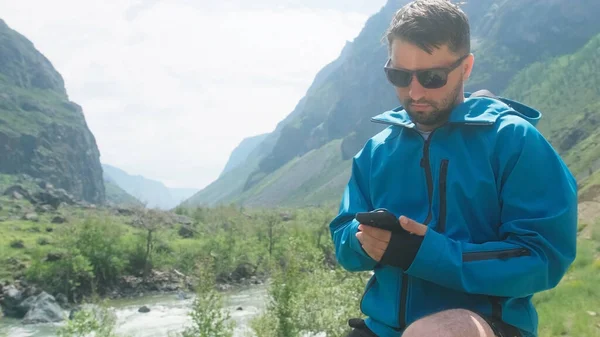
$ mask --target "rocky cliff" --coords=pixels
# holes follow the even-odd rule
[[[81,107],[68,99],[61,75],[56,71],[49,60],[41,54],[29,40],[9,27],[4,21],[0,20],[0,173],[13,174],[23,173],[47,181],[57,187],[67,191],[77,198],[93,203],[100,204],[106,199],[101,166],[99,159],[100,155],[95,139],[87,125]]]

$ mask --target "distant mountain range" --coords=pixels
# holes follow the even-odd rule
[[[161,182],[146,178],[140,175],[132,175],[123,170],[107,164],[102,164],[105,181],[111,182],[141,203],[150,208],[171,209],[175,207],[198,191],[198,189],[172,188],[167,187]],[[121,203],[126,202],[132,204],[136,204],[136,202],[124,196],[119,197],[121,202],[115,200],[116,190],[112,197],[115,203]]]

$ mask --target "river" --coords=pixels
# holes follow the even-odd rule
[[[117,324],[116,331],[119,336],[136,337],[166,337],[171,332],[180,332],[192,322],[188,314],[191,309],[193,298],[182,300],[178,299],[176,294],[165,295],[149,296],[124,300],[113,300],[109,302],[110,307],[114,310],[117,316]],[[263,311],[266,305],[267,285],[258,285],[247,288],[237,289],[225,293],[226,308],[230,313],[231,317],[236,323],[234,337],[241,337],[254,336],[250,332],[249,324],[250,320]],[[45,337],[56,336],[56,329],[63,323],[44,325],[22,325],[19,320],[3,318],[0,321],[0,336],[17,337]],[[152,310],[148,313],[139,313],[138,309],[145,305]],[[243,310],[237,310],[240,306]]]

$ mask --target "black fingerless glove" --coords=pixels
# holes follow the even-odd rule
[[[416,256],[424,237],[417,235],[410,234],[408,231],[402,229],[402,231],[392,232],[391,238],[387,248],[382,257],[380,263],[401,268],[402,270],[406,270],[410,267]]]

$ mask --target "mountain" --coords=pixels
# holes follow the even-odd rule
[[[261,179],[256,175],[251,178],[251,174],[257,170],[262,159],[266,157],[270,154],[281,135],[287,136],[290,125],[299,123],[305,110],[307,100],[306,97],[311,95],[326,81],[330,74],[336,70],[343,64],[353,48],[353,43],[347,41],[338,58],[327,65],[317,73],[313,82],[307,91],[306,96],[301,99],[297,104],[294,110],[283,120],[278,123],[274,131],[268,134],[262,142],[247,156],[247,160],[244,163],[229,171],[222,174],[217,180],[210,184],[187,200],[180,205],[182,206],[199,205],[213,205],[218,202],[225,200],[229,200],[241,194],[246,187],[251,184],[253,179]]]
[[[63,79],[46,57],[40,53],[28,39],[11,28],[0,18],[0,173],[9,174],[26,174],[32,177],[43,179],[58,188],[62,188],[77,198],[95,204],[102,204],[105,200],[105,192],[100,161],[100,154],[94,137],[88,127],[81,107],[68,99]]]
[[[299,206],[325,202],[334,202],[341,194],[349,176],[349,159],[361,148],[365,141],[384,127],[370,122],[371,117],[399,105],[393,89],[387,82],[382,69],[387,57],[387,47],[381,39],[395,12],[408,1],[391,0],[367,21],[362,31],[344,52],[344,57],[337,60],[336,66],[314,83],[294,111],[284,120],[279,132],[272,133],[248,159],[234,175],[224,175],[186,202],[183,206],[210,205],[234,202],[250,206]],[[520,76],[532,76],[543,67],[550,67],[559,58],[582,53],[583,49],[600,30],[600,23],[593,14],[600,12],[600,2],[580,0],[567,2],[556,0],[480,0],[469,1],[462,5],[472,24],[473,50],[476,60],[473,76],[465,86],[468,92],[484,88],[514,98],[535,102],[535,97],[521,83]],[[570,149],[585,139],[566,134],[584,132],[576,128],[570,131],[567,127],[550,130],[543,123],[552,123],[559,111],[570,110],[566,105],[545,105],[533,104],[545,113],[539,128],[555,143],[563,139],[571,140]],[[563,84],[555,81],[544,87],[548,95],[560,96]],[[579,165],[568,149],[560,153],[566,157],[570,165]],[[588,105],[582,118],[590,118],[599,111]],[[326,197],[327,193],[319,194],[324,182],[333,197]],[[586,153],[590,145],[583,142],[580,153]],[[527,83],[538,83],[542,75],[538,74],[533,81]],[[573,94],[570,98],[576,99],[581,96]],[[575,93],[577,89],[565,91]]]
[[[111,178],[104,173],[104,180],[106,199],[107,203],[115,205],[119,207],[141,207],[143,204],[137,199],[118,186],[116,182]]]
[[[260,144],[268,135],[268,133],[243,139],[241,143],[233,150],[224,168],[219,177],[221,177],[235,168],[246,161],[248,157]]]
[[[503,95],[511,97],[536,107],[545,113],[538,126],[541,131],[549,140],[558,152],[565,160],[576,177],[583,193],[597,185],[600,186],[600,182],[595,180],[594,173],[600,170],[600,99],[600,29],[599,34],[590,40],[585,46],[575,53],[563,56],[544,62],[536,62],[513,78]]]
[[[151,180],[139,175],[132,175],[116,167],[106,164],[102,164],[105,179],[112,182],[121,189],[134,198],[139,202],[143,203],[150,208],[157,208],[167,210],[173,208],[198,191],[197,189],[169,188],[159,181]]]

